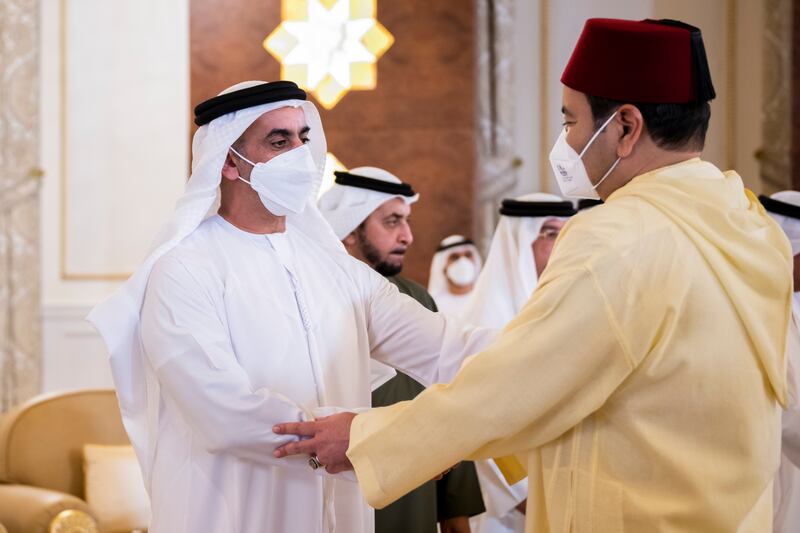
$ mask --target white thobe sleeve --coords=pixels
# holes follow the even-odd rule
[[[788,403],[786,410],[782,414],[782,452],[796,467],[800,468],[800,334],[793,316],[788,332],[786,348]]]
[[[516,507],[527,499],[528,493],[528,482],[526,478],[512,485],[507,483],[502,473],[492,459],[475,461],[475,466],[478,473],[483,498],[487,514],[498,518],[502,518],[515,511]]]
[[[372,273],[369,277],[370,291],[367,316],[371,356],[376,359],[405,373],[427,387],[432,384],[449,382],[457,373],[465,358],[481,351],[490,344],[498,332],[487,328],[477,328],[440,313],[431,312],[412,298],[399,292],[397,287],[370,269]]]
[[[151,275],[141,314],[141,336],[144,349],[158,379],[161,394],[166,407],[176,409],[191,428],[193,435],[210,453],[227,453],[255,463],[308,468],[304,458],[276,459],[271,455],[274,449],[297,438],[273,433],[272,428],[275,423],[308,419],[301,408],[283,395],[264,389],[254,390],[245,372],[235,357],[228,331],[218,315],[209,288],[198,281],[181,262],[169,257],[159,261]]]
[[[782,452],[796,467],[800,468],[800,409],[796,406],[792,406],[782,413]]]

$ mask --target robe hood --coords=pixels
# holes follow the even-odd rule
[[[754,194],[745,188],[739,175],[733,171],[723,172],[709,163],[697,158],[656,170],[636,177],[609,197],[607,203],[629,196],[636,197],[654,206],[679,227],[694,244],[704,258],[730,300],[757,354],[765,378],[769,383],[777,400],[785,407],[787,400],[787,385],[785,352],[786,334],[790,318],[792,291],[792,258],[790,245],[782,230],[767,213]]]

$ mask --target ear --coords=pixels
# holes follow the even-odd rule
[[[617,157],[624,158],[630,155],[634,147],[644,131],[644,120],[639,109],[634,106],[629,104],[625,104],[618,109],[615,120],[621,127],[622,132],[617,149]]]
[[[357,239],[355,231],[353,231],[345,237],[342,241],[346,249],[350,250],[355,247],[357,243]]]
[[[223,164],[222,173],[222,177],[227,180],[234,181],[238,180],[240,175],[239,170],[236,165],[233,159],[230,151],[228,151],[225,160]],[[250,177],[248,176],[241,176],[244,177]]]

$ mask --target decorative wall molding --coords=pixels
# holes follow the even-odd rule
[[[188,49],[187,29],[178,26],[186,21],[188,1],[164,2],[157,0],[53,0],[50,11],[57,16],[58,94],[58,170],[53,169],[58,179],[59,282],[122,282],[128,278],[149,249],[150,241],[174,207],[184,188],[186,176],[185,146],[187,129],[188,59],[181,57]],[[147,159],[149,171],[143,172],[129,162]],[[128,113],[125,102],[137,101],[141,112]],[[141,207],[146,205],[150,216],[142,217]],[[92,20],[92,31],[86,31],[88,20]],[[125,115],[124,124],[118,119]]]
[[[767,194],[780,190],[792,188],[792,167],[791,160],[792,138],[792,6],[792,0],[765,0],[764,11],[763,92],[762,108],[763,132],[763,143],[759,153],[760,167],[763,193]]]
[[[107,351],[101,338],[95,329],[85,319],[92,306],[78,305],[60,305],[58,306],[43,306],[42,311],[44,328],[42,386],[43,392],[47,392],[93,388],[113,388]]]
[[[39,130],[39,0],[6,0],[0,3],[0,81],[0,412],[40,392],[41,386],[40,261],[39,222],[39,196],[41,172],[38,168]]]
[[[502,199],[515,189],[517,182],[517,169],[520,165],[513,138],[515,125],[513,60],[514,32],[514,0],[478,0],[476,24],[477,30],[477,93],[477,158],[475,192],[475,228],[474,239],[481,250],[487,251],[498,219],[498,207]]]
[[[736,146],[738,138],[735,117],[738,109],[737,72],[737,55],[738,31],[737,0],[726,0],[726,87],[726,114],[728,118],[725,133],[725,150],[726,168],[732,169],[737,167],[737,153]]]

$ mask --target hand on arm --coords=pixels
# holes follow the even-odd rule
[[[272,453],[275,458],[282,458],[297,455],[306,455],[316,457],[329,474],[334,474],[354,469],[346,454],[349,444],[350,428],[357,413],[345,412],[307,422],[294,422],[277,424],[273,428],[274,433],[281,435],[290,435],[297,436],[301,440],[290,442],[278,448]],[[434,479],[439,480],[456,466],[438,474]]]
[[[310,422],[290,423],[277,424],[272,430],[279,435],[294,435],[299,436],[301,440],[283,445],[273,452],[274,458],[281,458],[301,454],[311,456],[315,456],[328,473],[333,474],[352,469],[352,465],[346,455],[349,444],[350,429],[355,413],[346,412],[318,419]]]

